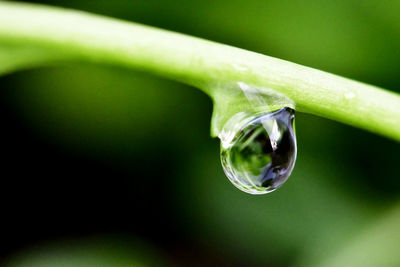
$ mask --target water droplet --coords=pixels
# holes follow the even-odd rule
[[[295,135],[293,127],[294,119],[294,110],[288,107],[266,114],[252,114],[240,113],[229,121],[220,135],[221,143],[221,160],[225,174],[236,187],[245,192],[252,194],[263,194],[271,192],[280,187],[289,177],[295,164],[297,148]]]

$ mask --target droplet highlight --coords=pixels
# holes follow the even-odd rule
[[[221,143],[221,162],[225,173],[229,179],[236,187],[245,192],[252,194],[265,194],[273,191],[280,187],[289,177],[293,169],[295,163],[297,150],[294,128],[294,110],[288,107],[266,114],[248,114],[244,113],[238,114],[229,121],[220,135]]]

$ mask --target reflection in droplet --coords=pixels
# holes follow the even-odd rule
[[[253,194],[263,194],[271,192],[280,187],[288,178],[291,173],[295,163],[296,157],[296,140],[293,127],[294,119],[294,110],[290,108],[284,108],[274,112],[257,116],[253,115],[239,114],[229,122],[220,136],[221,142],[221,161],[226,175],[235,186],[241,190]]]

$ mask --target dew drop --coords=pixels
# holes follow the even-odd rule
[[[228,178],[236,187],[245,192],[252,194],[265,194],[273,191],[280,187],[289,177],[295,164],[297,148],[295,135],[293,127],[294,119],[294,110],[288,107],[266,114],[255,114],[251,115],[246,113],[238,114],[228,122],[225,128],[220,135],[221,143],[221,160],[224,171]]]

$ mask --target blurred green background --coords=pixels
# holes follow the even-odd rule
[[[298,159],[291,177],[282,188],[269,195],[256,196],[245,194],[234,187],[223,174],[219,158],[219,141],[209,136],[212,101],[199,90],[147,74],[118,67],[71,63],[62,66],[41,68],[14,73],[0,78],[0,105],[2,120],[2,171],[0,205],[2,211],[1,236],[1,261],[10,266],[354,266],[400,266],[400,174],[398,169],[400,144],[355,128],[305,114],[296,113],[296,128],[298,144]],[[400,1],[371,0],[367,1],[344,0],[338,1],[307,0],[188,1],[110,0],[88,1],[39,1],[38,2],[83,10],[142,23],[209,39],[302,64],[400,92]]]

